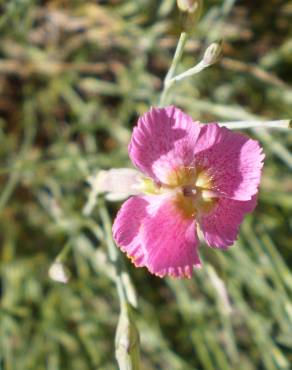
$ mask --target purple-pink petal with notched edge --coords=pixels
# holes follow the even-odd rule
[[[233,244],[237,237],[240,225],[246,213],[252,212],[256,206],[257,200],[255,195],[251,200],[245,201],[240,201],[224,198],[219,199],[215,209],[209,214],[200,216],[197,220],[203,233],[205,239],[209,246],[226,249]]]
[[[200,267],[200,262],[198,252],[198,241],[195,228],[195,220],[190,218],[185,218],[181,212],[177,209],[172,198],[163,196],[148,196],[146,197],[134,196],[124,203],[115,220],[113,227],[113,232],[114,238],[118,246],[132,259],[136,266],[146,266],[150,272],[161,277],[167,275],[177,277],[191,277],[193,266]]]
[[[196,153],[195,158],[195,162],[201,167],[205,169],[212,177],[215,188],[220,196],[238,200],[250,200],[253,195],[257,193],[263,164],[264,155],[262,149],[257,141],[251,139],[244,135],[232,131],[224,127],[220,127],[216,124],[207,124],[201,127],[201,132],[199,138],[194,147]]]
[[[146,258],[146,254],[143,248],[141,237],[142,226],[143,222],[148,215],[146,209],[148,202],[141,196],[133,196],[123,203],[115,219],[112,230],[114,239],[121,250],[127,254],[127,255],[137,267],[145,266]]]
[[[159,183],[165,183],[171,170],[178,167],[193,165],[195,145],[200,132],[201,125],[194,123],[191,117],[174,106],[170,106],[165,108],[153,108],[138,119],[138,125],[134,128],[131,140],[129,146],[129,155],[134,165],[144,173]]]
[[[201,267],[198,251],[199,242],[197,237],[195,219],[184,217],[171,198],[161,203],[155,214],[145,219],[143,226],[143,238],[145,250],[147,251],[147,267],[151,273],[155,274],[162,277],[168,275],[175,277],[191,277],[193,267]]]

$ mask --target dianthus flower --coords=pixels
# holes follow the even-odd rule
[[[128,255],[137,267],[147,267],[150,272],[161,277],[167,275],[177,277],[191,277],[193,268],[201,265],[198,251],[199,243],[196,228],[200,228],[208,246],[226,249],[233,244],[237,236],[240,224],[245,214],[254,210],[264,156],[258,142],[238,133],[234,132],[215,123],[201,124],[174,106],[164,108],[153,108],[142,116],[134,129],[129,147],[129,156],[140,173],[130,170],[122,169],[120,182],[116,182],[115,172],[110,172],[115,184],[109,187],[119,188],[119,184],[131,184],[131,196],[123,205],[118,213],[113,226],[113,236],[120,249]]]

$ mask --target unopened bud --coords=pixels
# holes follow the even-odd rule
[[[219,42],[215,42],[211,44],[206,50],[203,57],[203,61],[206,66],[209,66],[217,62],[219,59],[221,55],[222,48],[221,47],[221,43]]]
[[[188,32],[192,30],[198,21],[201,15],[203,6],[203,0],[177,0],[177,5],[179,9],[182,13],[182,26],[184,30]]]
[[[48,273],[50,278],[55,281],[60,282],[66,284],[69,280],[70,276],[70,272],[69,271],[63,263],[58,261],[55,261],[51,266]]]
[[[119,365],[119,370],[128,370],[130,369],[135,370],[139,370],[139,334],[135,324],[131,317],[131,313],[127,308],[121,310],[119,321],[117,328],[115,341],[116,349],[115,353],[117,361]]]
[[[202,6],[202,0],[177,0],[177,5],[180,10],[180,11],[184,12],[193,13],[197,12]]]

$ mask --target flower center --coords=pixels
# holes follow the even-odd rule
[[[197,167],[182,167],[172,171],[168,177],[167,183],[159,186],[154,184],[152,180],[148,179],[144,179],[143,191],[149,194],[162,194],[168,192],[173,193],[174,197],[173,197],[175,205],[183,214],[186,218],[194,217],[198,214],[205,214],[211,212],[216,205],[218,198],[217,194],[212,190],[214,186],[212,178],[206,171]]]
[[[184,168],[176,170],[171,174],[170,179],[171,184],[173,184],[177,190],[175,200],[175,204],[185,217],[195,217],[199,213],[208,213],[215,207],[218,198],[216,194],[213,190],[213,184],[212,177],[203,169],[191,167],[193,168]]]

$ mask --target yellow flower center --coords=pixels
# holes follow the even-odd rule
[[[146,194],[161,194],[169,192],[173,193],[173,199],[176,206],[183,214],[187,218],[195,217],[198,213],[202,214],[202,213],[206,214],[212,211],[216,205],[218,198],[216,194],[213,190],[213,184],[212,177],[206,172],[208,171],[199,168],[191,167],[182,167],[172,171],[167,179],[167,183],[159,186],[154,183],[150,178],[144,178],[142,188]]]

